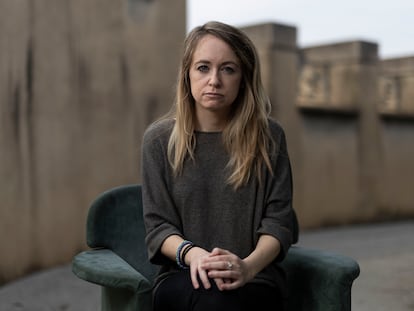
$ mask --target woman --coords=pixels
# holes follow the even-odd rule
[[[286,287],[283,271],[278,264],[285,256],[292,242],[292,202],[291,173],[284,132],[277,122],[269,118],[269,102],[261,82],[259,61],[254,45],[243,32],[232,26],[217,22],[210,22],[191,30],[184,43],[184,51],[178,81],[175,104],[169,115],[151,125],[144,134],[142,157],[144,218],[147,232],[146,240],[150,261],[162,266],[154,288],[154,310],[283,310]]]

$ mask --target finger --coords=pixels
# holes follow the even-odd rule
[[[198,275],[197,268],[195,267],[191,267],[190,270],[191,281],[194,289],[198,289],[200,285],[199,286],[198,278],[197,273]]]
[[[216,248],[215,248],[211,251],[210,256],[215,256],[220,254],[221,250],[222,249]]]
[[[232,253],[224,249],[216,247],[217,248],[215,248],[211,251],[210,256],[223,255],[227,255]]]
[[[199,268],[198,271],[198,275],[205,289],[209,289],[211,286],[207,273],[207,271],[201,268]]]
[[[220,269],[224,268],[223,263],[231,262],[232,263],[236,262],[236,261],[233,256],[229,255],[218,255],[214,256],[204,258],[202,265],[204,266],[208,264],[213,264],[215,265],[214,268]],[[216,265],[219,264],[220,266]]]
[[[224,284],[224,280],[221,278],[214,278],[214,281],[216,285],[219,290],[222,290],[222,285]]]
[[[219,278],[225,280],[230,280],[234,279],[233,272],[225,270],[213,270],[208,272],[208,276],[210,279],[214,279]]]
[[[223,282],[222,286],[221,284],[221,289],[222,291],[227,290],[233,290],[239,288],[242,284],[241,282],[235,281],[232,281],[228,282]]]
[[[201,268],[208,271],[217,270],[217,271],[222,270],[227,270],[228,268],[228,266],[227,261],[219,260],[206,260],[203,264],[202,262]]]

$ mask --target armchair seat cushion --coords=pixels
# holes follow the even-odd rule
[[[134,292],[146,292],[151,290],[151,283],[141,274],[115,253],[108,249],[100,249],[96,250],[92,250],[84,251],[75,256],[72,263],[72,271],[81,279],[106,287],[127,289]]]

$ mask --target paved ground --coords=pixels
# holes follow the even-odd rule
[[[301,244],[310,247],[320,248],[338,252],[356,259],[359,263],[361,272],[359,277],[355,280],[352,291],[352,311],[359,311],[414,311],[414,221],[403,222],[387,224],[358,226],[315,231],[303,234],[301,238]]]
[[[353,311],[383,311],[387,310],[400,311],[414,311],[414,221],[345,227],[303,232],[300,239],[299,246],[322,249],[344,254],[357,260],[360,265],[361,273],[354,283],[352,293],[352,305]],[[81,280],[72,274],[70,264],[40,272],[0,287],[0,311],[99,311],[100,292],[99,287]]]

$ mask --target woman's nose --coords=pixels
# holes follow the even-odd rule
[[[218,71],[212,71],[210,76],[209,83],[210,86],[214,86],[216,87],[220,85],[221,83],[219,73]]]

